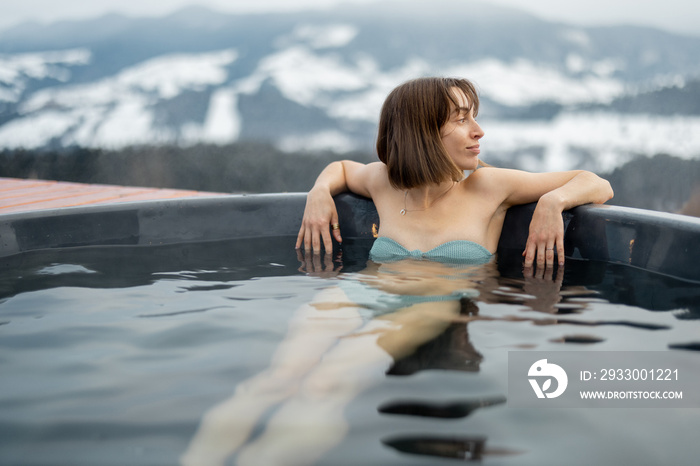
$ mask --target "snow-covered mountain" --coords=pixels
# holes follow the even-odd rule
[[[700,158],[700,104],[700,63],[700,38],[675,35],[651,29],[626,27],[590,28],[547,22],[515,10],[467,1],[440,0],[406,8],[399,2],[344,6],[335,10],[299,13],[227,15],[192,7],[165,18],[133,19],[112,15],[89,22],[66,22],[45,26],[27,25],[0,32],[0,148],[34,148],[72,146],[118,148],[130,145],[172,143],[185,144],[206,143],[225,144],[242,140],[267,140],[286,150],[372,150],[377,116],[384,97],[399,82],[422,75],[453,75],[471,78],[479,87],[483,101],[479,120],[487,133],[483,141],[483,158],[500,164],[538,170],[582,167],[607,171],[637,156],[665,153],[686,158]]]

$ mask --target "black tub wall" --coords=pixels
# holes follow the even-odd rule
[[[0,215],[0,258],[35,250],[97,245],[157,245],[224,240],[228,239],[288,236],[296,238],[303,213],[305,193],[244,195],[141,202],[83,207]],[[700,219],[685,216],[611,206],[581,206],[564,213],[565,229],[565,249],[567,257],[623,264],[688,280],[700,281]],[[379,222],[373,203],[369,200],[352,194],[340,194],[336,201],[344,238],[372,238]],[[498,250],[520,250],[524,248],[534,204],[511,208],[507,214]]]

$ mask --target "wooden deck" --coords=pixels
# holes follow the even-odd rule
[[[42,180],[0,178],[0,214],[30,211],[97,204],[107,204],[136,201],[193,197],[225,196],[227,194],[184,190],[87,184]]]

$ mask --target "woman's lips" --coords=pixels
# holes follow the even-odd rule
[[[468,147],[467,146],[467,150],[468,150],[474,153],[479,154],[480,152],[480,145],[476,145]]]

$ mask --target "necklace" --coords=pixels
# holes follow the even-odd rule
[[[454,184],[443,193],[433,200],[426,208],[422,209],[417,209],[407,210],[407,198],[408,190],[405,191],[404,200],[404,208],[400,210],[400,213],[403,217],[408,212],[413,212],[422,211],[426,210],[431,207],[443,197],[455,186],[456,182],[452,182]]]

